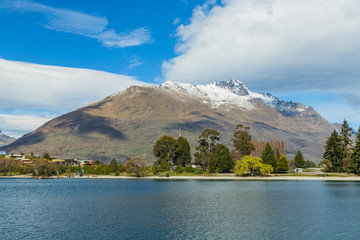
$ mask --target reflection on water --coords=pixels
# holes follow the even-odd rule
[[[0,239],[155,239],[358,239],[359,233],[360,212],[358,208],[360,201],[360,183],[350,182],[296,181],[279,181],[275,182],[259,181],[230,181],[180,180],[175,181],[159,180],[117,180],[71,179],[38,180],[30,179],[0,179]]]

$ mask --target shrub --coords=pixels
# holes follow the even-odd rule
[[[199,167],[198,166],[195,170],[195,174],[203,174],[203,169]]]
[[[180,165],[179,165],[175,167],[174,172],[179,173],[180,173],[184,172],[184,168]]]

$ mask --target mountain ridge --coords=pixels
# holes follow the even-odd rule
[[[0,131],[0,147],[10,144],[16,140],[16,139],[6,135],[2,133],[1,129]]]
[[[290,156],[300,149],[304,152],[306,157],[312,160],[319,160],[322,155],[322,149],[324,141],[333,128],[330,124],[311,107],[300,103],[283,101],[270,94],[252,92],[247,86],[238,80],[233,79],[226,81],[204,85],[194,85],[182,83],[167,82],[161,85],[149,86],[132,86],[122,91],[109,96],[102,100],[58,117],[48,122],[36,130],[26,135],[6,147],[8,151],[35,152],[47,152],[58,157],[66,157],[110,159],[114,156],[124,162],[129,156],[140,155],[151,161],[155,159],[152,154],[152,147],[159,137],[166,134],[177,137],[178,129],[182,128],[183,135],[188,138],[192,146],[192,153],[197,142],[198,136],[205,128],[214,128],[221,132],[221,141],[230,147],[232,134],[235,127],[239,123],[249,126],[254,139],[267,141],[276,140],[284,140]]]

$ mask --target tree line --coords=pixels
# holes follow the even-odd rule
[[[151,169],[147,166],[148,164],[142,157],[132,157],[124,164],[118,164],[115,158],[112,159],[109,164],[104,164],[100,161],[96,160],[94,165],[76,166],[64,164],[59,164],[53,161],[49,154],[45,153],[42,157],[37,157],[32,153],[26,156],[27,159],[31,159],[33,163],[24,164],[19,160],[12,158],[0,158],[0,173],[4,176],[11,176],[15,174],[39,176],[68,175],[79,174],[80,176],[85,175],[107,175],[112,174],[119,175],[123,173],[132,174],[138,177],[151,172]]]
[[[326,171],[331,172],[346,172],[351,173],[360,174],[360,126],[356,135],[355,141],[352,140],[353,134],[353,129],[351,128],[346,120],[344,120],[340,131],[334,130],[328,138],[327,138],[324,149],[323,162]]]
[[[260,157],[249,156],[256,150],[251,136],[249,132],[251,128],[238,123],[231,139],[234,149],[230,151],[229,148],[220,142],[220,134],[217,130],[211,129],[206,129],[199,135],[199,139],[195,148],[194,158],[194,163],[201,168],[196,171],[215,173],[227,173],[234,172],[238,175],[262,175],[273,172],[281,173],[289,171],[289,161],[285,155],[284,142],[276,142],[278,147],[275,153],[269,142],[266,145]],[[189,165],[192,159],[190,151],[190,145],[186,138],[180,137],[176,139],[170,136],[164,135],[157,140],[153,148],[153,153],[157,160],[153,164],[152,170],[154,174],[170,170],[171,166],[177,171],[195,171]],[[305,161],[302,154],[299,149],[297,156],[295,165],[299,167],[305,166]],[[260,141],[255,142],[260,145]]]

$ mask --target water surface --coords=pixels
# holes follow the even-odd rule
[[[0,179],[0,239],[328,239],[359,239],[360,233],[359,225],[360,221],[360,182],[291,181],[225,181],[203,180],[168,180],[56,179],[43,180],[29,179]]]

